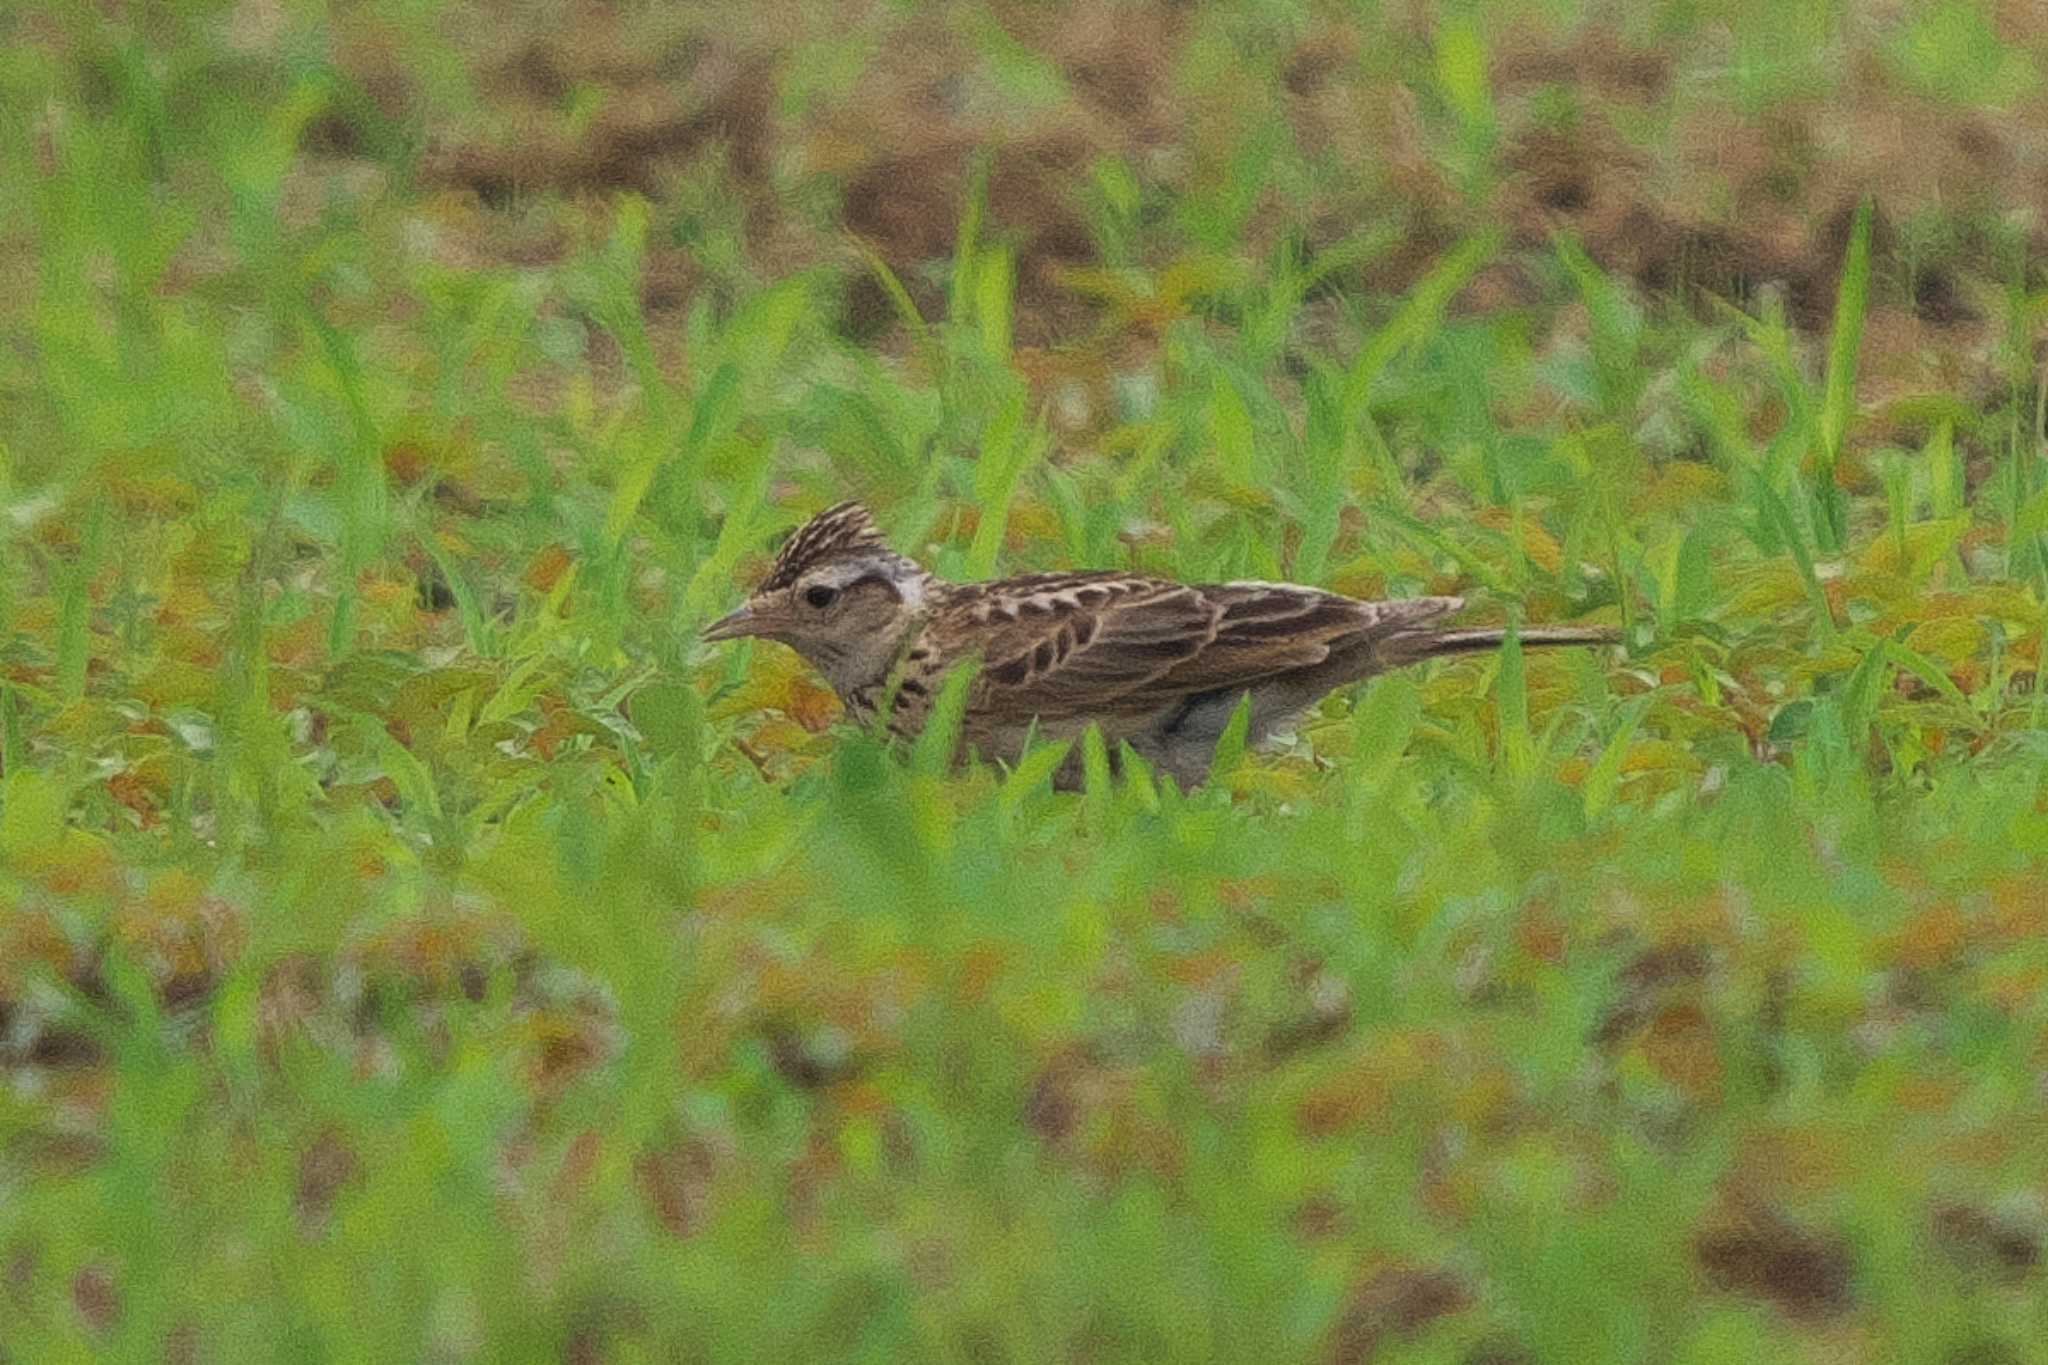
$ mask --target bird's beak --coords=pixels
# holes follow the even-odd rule
[[[734,639],[758,634],[761,623],[751,607],[743,605],[705,628],[701,636],[702,641],[709,642]]]

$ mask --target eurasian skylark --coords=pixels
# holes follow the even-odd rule
[[[1194,585],[1118,572],[1044,573],[962,585],[941,580],[887,546],[866,509],[849,501],[822,511],[793,535],[745,605],[706,628],[704,640],[762,637],[789,645],[823,674],[853,718],[908,739],[921,732],[945,675],[968,658],[979,662],[967,699],[960,740],[987,758],[1015,761],[1033,729],[1047,739],[1074,739],[1093,722],[1114,754],[1120,741],[1186,788],[1202,780],[1241,696],[1250,695],[1248,743],[1264,741],[1329,692],[1384,671],[1439,656],[1499,647],[1505,632],[1490,628],[1448,628],[1436,622],[1464,605],[1458,596],[1362,601],[1298,585],[1251,582]],[[1602,645],[1619,638],[1607,627],[1533,627],[1520,632],[1523,646]],[[1077,783],[1080,765],[1070,761],[1058,777],[1062,786]]]

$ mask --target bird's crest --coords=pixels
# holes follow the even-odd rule
[[[889,549],[871,515],[858,502],[846,501],[823,510],[799,528],[783,545],[772,567],[756,591],[774,591],[792,586],[808,571],[822,563],[854,556],[875,555],[891,559],[901,558]]]

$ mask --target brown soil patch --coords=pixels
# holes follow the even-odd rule
[[[360,153],[374,118],[421,129],[420,177],[505,211],[546,196],[636,192],[666,203],[683,176],[706,174],[745,203],[746,246],[762,276],[824,261],[847,267],[846,330],[865,339],[895,328],[894,308],[848,245],[856,237],[890,267],[928,317],[942,311],[945,271],[977,165],[987,168],[987,233],[1018,252],[1017,340],[1031,346],[1075,341],[1102,320],[1102,307],[1063,282],[1071,266],[1104,264],[1094,168],[1119,165],[1137,188],[1136,247],[1155,268],[1195,245],[1150,210],[1184,196],[1225,196],[1245,173],[1284,163],[1258,194],[1240,250],[1256,258],[1289,239],[1314,248],[1379,223],[1398,227],[1397,248],[1329,285],[1399,293],[1463,234],[1497,222],[1509,230],[1509,274],[1568,232],[1605,268],[1682,307],[1780,290],[1796,323],[1826,327],[1849,216],[1865,195],[1877,201],[1879,236],[1871,331],[1893,391],[1950,383],[1956,355],[1981,388],[2004,286],[2048,256],[2048,82],[2018,83],[1975,106],[1909,68],[1911,8],[1869,0],[1845,6],[1825,66],[1758,103],[1746,103],[1736,37],[1712,24],[1635,45],[1612,14],[1566,29],[1531,21],[1488,38],[1492,152],[1461,171],[1460,124],[1437,85],[1434,18],[1420,5],[1376,21],[1326,17],[1298,33],[1262,32],[1162,0],[900,9],[869,0],[818,7],[756,7],[740,27],[580,0],[568,10],[451,11],[440,27],[466,59],[475,99],[466,106],[422,88],[398,35],[341,19],[336,51],[356,88],[307,132],[306,149],[326,158]],[[645,295],[650,307],[680,307],[700,284],[686,248],[655,243]],[[1997,6],[1996,32],[2037,69],[2048,69],[2048,25],[2030,5]],[[1495,279],[1486,294],[1500,304],[1527,303],[1529,288]]]
[[[1709,1283],[1717,1290],[1762,1298],[1790,1316],[1803,1319],[1829,1318],[1849,1308],[1853,1265],[1847,1245],[1841,1239],[1804,1228],[1770,1209],[1737,1203],[1702,1232],[1694,1249]]]

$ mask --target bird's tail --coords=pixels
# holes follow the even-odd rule
[[[1499,628],[1463,628],[1455,629],[1404,631],[1387,638],[1380,646],[1380,656],[1388,666],[1401,666],[1436,657],[1497,649],[1505,642],[1506,630]],[[1537,626],[1519,631],[1521,647],[1596,646],[1620,643],[1620,630],[1601,626]]]

